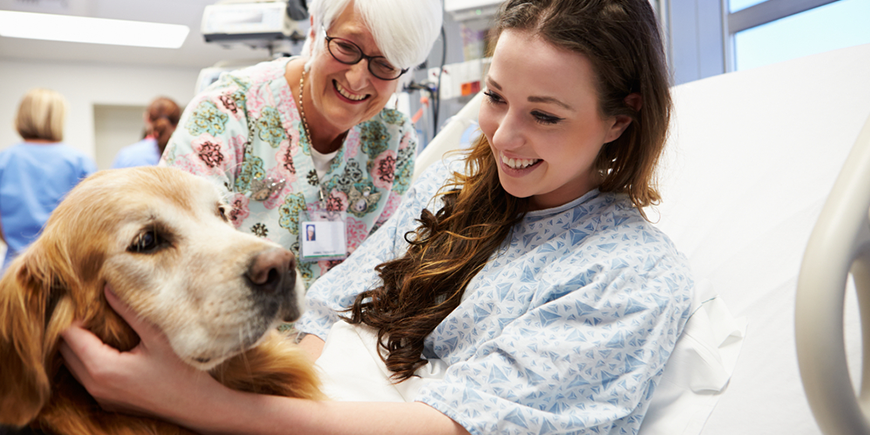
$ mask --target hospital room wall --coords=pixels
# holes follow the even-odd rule
[[[143,66],[126,66],[106,64],[50,62],[23,60],[0,59],[0,151],[21,140],[14,128],[14,120],[20,100],[29,89],[36,87],[50,88],[64,95],[69,102],[70,108],[65,126],[65,143],[84,152],[96,159],[96,148],[94,106],[146,106],[155,96],[164,95],[183,105],[193,98],[195,83],[199,72],[198,68],[153,67]]]

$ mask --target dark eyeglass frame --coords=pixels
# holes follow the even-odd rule
[[[381,80],[389,81],[396,80],[408,71],[410,69],[408,68],[401,69],[398,75],[392,78],[385,78],[378,75],[372,68],[372,60],[381,59],[387,60],[384,56],[370,56],[364,53],[362,49],[355,43],[347,39],[335,37],[330,37],[326,32],[325,26],[323,29],[326,41],[327,50],[334,59],[339,62],[346,65],[354,65],[365,59],[367,62],[367,69],[373,76]],[[360,57],[355,61],[351,62],[347,62],[340,59],[333,53],[330,47],[330,42],[336,40],[348,44],[356,49]]]

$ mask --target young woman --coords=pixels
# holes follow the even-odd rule
[[[296,326],[307,335],[301,340],[315,358],[345,322],[375,331],[393,381],[405,381],[436,360],[445,367],[443,376],[424,384],[408,402],[319,402],[244,394],[228,390],[193,373],[169,353],[159,332],[130,318],[144,340],[142,346],[125,355],[103,347],[81,329],[69,329],[63,351],[68,363],[90,392],[105,405],[160,416],[203,432],[296,433],[637,433],[663,367],[686,321],[693,288],[686,261],[667,238],[646,220],[642,208],[660,200],[651,180],[664,143],[670,107],[666,69],[655,18],[647,0],[508,0],[500,10],[495,30],[497,38],[480,113],[481,138],[464,160],[435,165],[414,184],[394,216],[334,271],[321,278],[308,292],[309,309]]]

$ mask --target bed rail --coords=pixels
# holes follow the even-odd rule
[[[447,152],[459,148],[460,139],[463,133],[468,127],[477,122],[479,109],[484,96],[483,92],[479,92],[455,115],[451,118],[424,149],[420,153],[415,161],[415,171],[412,178],[412,182],[431,164],[441,160]]]
[[[802,262],[797,287],[795,322],[796,343],[800,373],[806,396],[817,423],[825,435],[870,434],[870,314],[870,183],[870,118],[868,118],[839,175],[811,234]],[[847,365],[843,327],[846,284],[850,272],[853,278],[858,297],[862,326],[863,360],[861,390],[856,392],[851,381]]]

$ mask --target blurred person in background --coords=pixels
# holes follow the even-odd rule
[[[150,103],[144,115],[146,129],[144,138],[140,141],[122,148],[118,153],[112,165],[113,169],[141,166],[152,166],[157,164],[171,136],[177,127],[181,114],[181,110],[178,104],[170,98],[164,97],[159,97]]]
[[[29,91],[20,102],[15,121],[15,128],[24,141],[0,152],[0,233],[7,246],[3,269],[38,236],[45,222],[66,193],[82,179],[96,171],[94,160],[77,149],[63,143],[63,133],[68,103],[62,95],[52,90],[37,88]]]

